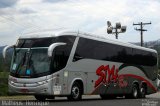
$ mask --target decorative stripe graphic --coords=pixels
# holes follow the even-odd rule
[[[149,81],[144,78],[143,77],[131,74],[122,74],[118,76],[119,78],[122,77],[126,78],[127,77],[134,78],[145,82],[149,88],[150,87],[155,93],[157,91],[157,87],[156,89]],[[99,89],[100,86],[104,84],[103,82],[101,83],[97,86],[96,87],[92,93],[90,94],[94,94],[97,89]]]
[[[98,77],[98,78],[95,82],[94,88],[95,86],[94,92],[93,90],[92,94],[97,92],[98,94],[99,90],[104,89],[104,90],[108,88],[111,83],[116,83],[119,87],[120,88],[124,88],[128,86],[129,85],[127,80],[125,79],[126,77],[131,78],[132,78],[145,82],[149,88],[151,88],[155,93],[157,90],[153,85],[153,84],[146,79],[140,76],[132,74],[123,74],[119,75],[118,72],[119,72],[124,68],[128,67],[129,66],[133,66],[139,69],[148,77],[146,71],[140,66],[136,66],[128,64],[122,64],[119,68],[119,69],[115,67],[115,66],[114,64],[111,68],[109,65],[101,65],[98,69],[97,67],[96,74]]]
[[[132,66],[137,68],[141,70],[147,77],[148,78],[149,78],[148,74],[146,72],[143,68],[142,66],[138,65],[125,64],[123,64],[119,67],[119,71],[120,71],[124,68],[129,67],[127,66]]]
[[[152,90],[156,92],[157,90],[158,89],[154,87],[149,81],[144,78],[143,77],[131,74],[122,74],[121,76],[127,77],[131,77],[137,79],[138,79],[145,82]]]

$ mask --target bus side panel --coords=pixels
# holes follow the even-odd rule
[[[103,54],[104,56],[107,55],[108,57],[105,57],[109,59],[110,57],[109,58],[110,55],[115,54],[120,52],[118,52],[114,51],[115,50],[114,46],[118,47],[116,49],[121,48],[121,46],[109,44],[100,43],[92,40],[82,39],[81,42],[77,40],[77,43],[72,54],[71,59],[70,57],[70,62],[67,67],[68,73],[69,74],[68,81],[67,86],[68,84],[68,92],[70,92],[71,87],[75,79],[81,79],[83,82],[84,88],[84,94],[127,94],[131,92],[133,83],[138,83],[139,87],[140,87],[143,81],[147,84],[147,94],[153,93],[156,92],[155,82],[157,70],[156,66],[153,66],[145,67],[141,65],[125,64],[121,62],[112,62],[107,60],[102,60],[101,57],[93,57],[95,56],[99,56],[102,51],[106,54]],[[126,56],[132,57],[132,49],[130,48],[126,48],[128,55]],[[123,59],[123,55],[120,53],[121,54],[119,58],[120,59]],[[119,49],[123,51],[125,47],[122,47],[122,49]],[[113,60],[117,57],[112,56]],[[101,50],[97,49],[99,48],[103,48],[101,52]],[[106,48],[107,46],[104,45],[108,45],[108,50]],[[96,51],[92,51],[93,49],[98,50]],[[108,52],[109,52],[111,53],[109,55]],[[118,56],[120,55],[116,55],[114,56]],[[80,48],[77,50],[75,49]],[[126,53],[126,50],[125,52],[122,53]],[[76,46],[79,45],[79,47]],[[110,51],[112,49],[114,50]],[[129,57],[125,58],[126,59]]]
[[[64,68],[63,75],[63,85],[64,85],[63,89],[64,87],[63,91],[63,95],[69,95],[70,93],[71,84],[76,77],[72,75],[76,75],[76,72],[74,72],[75,71],[77,70],[72,69],[72,64],[70,63],[72,63],[76,48],[78,43],[79,37],[76,37],[75,41],[72,48],[68,61],[66,67]],[[73,73],[71,72],[73,71]]]
[[[71,67],[70,67],[73,72],[74,69],[75,73],[72,72],[69,77],[69,84],[71,85],[72,80],[75,78],[81,78],[83,81],[86,90],[85,94],[127,94],[131,92],[131,89],[134,82],[138,83],[139,87],[140,86],[142,82],[146,82],[147,86],[147,92],[148,94],[156,92],[155,91],[153,81],[146,76],[145,72],[138,67],[134,66],[129,66],[123,67],[121,70],[120,68],[123,64],[118,63],[114,62],[103,61],[88,59],[82,59],[78,61],[72,63]],[[99,67],[104,66],[104,67],[108,66],[108,69],[102,68]],[[76,73],[80,74],[78,75],[80,76],[76,76]],[[103,73],[106,76],[102,76]],[[108,73],[110,70],[110,76],[109,73]],[[118,73],[115,72],[118,71]]]

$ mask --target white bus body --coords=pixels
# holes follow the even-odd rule
[[[156,85],[158,69],[157,64],[157,53],[155,50],[142,47],[136,46],[132,44],[115,41],[89,34],[77,31],[60,31],[54,32],[42,32],[29,34],[25,36],[21,36],[18,40],[16,45],[5,47],[3,54],[5,58],[7,48],[13,47],[14,51],[12,60],[11,64],[10,73],[8,81],[9,87],[9,92],[16,94],[24,94],[35,95],[36,99],[40,100],[44,100],[47,98],[53,98],[56,96],[67,96],[69,100],[80,100],[83,95],[100,95],[104,99],[119,96],[124,96],[134,98],[143,98],[148,94],[154,93],[158,90]]]

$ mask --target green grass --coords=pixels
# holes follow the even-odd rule
[[[12,96],[0,96],[0,100],[35,100],[34,96],[28,95],[16,95]]]
[[[8,84],[0,84],[0,96],[4,96],[8,95]]]
[[[0,72],[0,96],[4,96],[8,95],[8,78],[9,72]]]
[[[8,95],[8,79],[6,78],[0,78],[0,96],[4,95],[2,96],[7,95]]]
[[[4,78],[8,79],[9,72],[0,72],[0,78]]]

